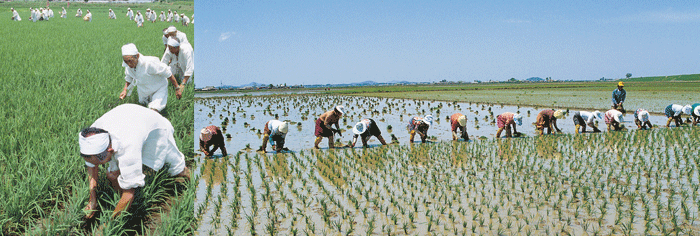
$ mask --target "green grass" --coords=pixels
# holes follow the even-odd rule
[[[71,3],[67,19],[58,19],[61,4],[52,4],[56,17],[47,22],[29,22],[27,10],[29,6],[46,6],[43,2],[26,3],[1,3],[0,7],[7,9],[14,7],[20,11],[23,22],[9,22],[10,10],[0,12],[0,18],[8,19],[0,28],[0,34],[4,35],[0,47],[4,57],[0,67],[4,79],[0,86],[0,98],[4,104],[0,114],[4,124],[0,127],[3,137],[0,141],[0,172],[5,174],[0,185],[0,234],[13,235],[29,231],[48,235],[82,233],[91,234],[92,228],[85,228],[82,210],[87,200],[87,174],[84,168],[84,162],[79,156],[76,134],[104,113],[122,103],[137,103],[136,93],[122,102],[117,98],[124,84],[120,47],[127,43],[135,43],[143,55],[162,57],[163,50],[161,30],[171,24],[165,22],[145,23],[143,28],[136,28],[135,24],[122,17],[127,5],[88,4],[82,5]],[[176,100],[171,86],[168,105],[163,113],[172,123],[176,131],[175,137],[179,148],[186,156],[190,167],[192,163],[193,85],[188,86],[182,100]],[[139,211],[138,203],[129,210],[133,218],[148,223],[148,216],[165,200],[145,195],[143,201],[147,211]],[[73,16],[77,7],[92,10],[94,18],[92,22],[85,22]],[[133,220],[128,224],[124,221],[114,221],[116,227],[131,231],[138,228],[130,225],[141,225]],[[193,27],[177,27],[187,34],[190,41],[194,42]],[[118,16],[117,20],[107,20],[107,8],[113,8]],[[150,179],[147,185],[165,181],[171,178]],[[139,9],[149,7],[159,10],[155,5],[142,5]],[[185,3],[182,7],[191,9],[191,3]],[[112,210],[114,206],[106,206],[106,210]],[[103,179],[99,185],[107,186]]]

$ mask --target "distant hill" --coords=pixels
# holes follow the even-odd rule
[[[539,77],[532,77],[527,79],[526,80],[526,81],[531,82],[544,82],[545,80]]]
[[[633,82],[637,81],[639,82],[660,81],[700,81],[700,74],[689,74],[687,75],[680,75],[664,76],[642,77],[633,78],[627,79],[622,79],[622,81],[628,81]]]

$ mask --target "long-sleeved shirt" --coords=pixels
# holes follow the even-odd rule
[[[131,20],[135,19],[132,17],[134,17],[133,12],[132,10],[128,10],[126,14],[126,16],[130,18],[130,20]]]
[[[109,14],[109,18],[112,19],[116,19],[116,16],[114,12],[112,11],[110,11]]]
[[[176,66],[184,73],[183,76],[192,76],[194,69],[194,58],[192,46],[189,44],[181,44],[179,51],[177,56],[169,51],[171,50],[166,50],[161,60],[164,64],[169,64],[172,62],[176,62]]]
[[[606,111],[604,116],[604,120],[606,124],[609,124],[616,120],[614,118],[614,117],[618,117],[622,115],[622,114],[620,111],[613,109]]]
[[[21,18],[16,10],[13,10],[13,14],[12,19],[16,21],[21,21]]]
[[[129,189],[145,186],[145,176],[142,171],[142,164],[158,171],[167,162],[173,164],[173,160],[180,160],[184,167],[184,156],[177,147],[173,135],[174,129],[171,123],[157,112],[142,106],[134,104],[124,104],[118,106],[106,113],[94,122],[91,126],[107,130],[112,141],[112,147],[115,151],[109,163],[109,171],[121,171],[118,180],[119,186],[124,189]],[[95,166],[87,162],[86,166],[93,167]],[[179,174],[170,172],[171,175]]]
[[[136,17],[135,22],[136,20],[137,25],[140,26],[143,24],[144,20],[143,15],[139,14],[137,14]]]
[[[183,16],[182,20],[182,24],[184,25],[189,24],[190,20],[186,15],[184,16]]]
[[[612,94],[612,103],[613,105],[617,105],[619,103],[623,103],[626,97],[626,92],[623,88],[622,90],[615,89]]]
[[[156,93],[155,92],[159,89],[168,85],[168,79],[172,74],[170,68],[156,57],[150,56],[145,56],[140,54],[136,68],[132,68],[125,64],[122,65],[125,67],[125,80],[132,85],[128,86],[132,89],[135,85],[140,96]]]

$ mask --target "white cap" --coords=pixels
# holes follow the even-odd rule
[[[344,107],[345,106],[340,105],[338,106],[336,106],[335,109],[336,110],[342,114],[340,115],[345,114]]]
[[[179,47],[180,45],[180,43],[173,37],[169,37],[167,42],[167,46],[168,45],[172,47]]]
[[[430,126],[432,126],[433,121],[433,117],[432,115],[427,115],[424,119],[423,118],[424,122]]]
[[[522,115],[518,114],[515,114],[513,117],[514,121],[516,122],[518,126],[522,126]]]
[[[123,45],[121,49],[122,49],[122,54],[123,56],[130,55],[136,55],[139,53],[136,47],[133,43],[128,43],[130,44]]]
[[[361,134],[367,131],[368,127],[368,125],[362,122],[357,122],[359,123],[356,123],[352,130],[353,133],[357,135]]]
[[[685,105],[682,109],[683,113],[688,114],[686,115],[691,115],[692,110],[692,106],[690,105]]]
[[[166,33],[176,32],[177,30],[175,26],[171,26],[166,29]]]
[[[86,155],[95,155],[103,152],[108,149],[109,143],[109,133],[101,133],[92,135],[88,137],[84,137],[79,132],[79,139],[80,153]]]
[[[283,122],[279,125],[278,130],[280,132],[286,134],[288,131],[288,124],[287,122]]]

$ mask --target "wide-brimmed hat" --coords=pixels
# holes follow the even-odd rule
[[[200,137],[199,137],[201,141],[206,142],[207,142],[211,139],[212,135],[211,131],[205,127],[200,132]]]
[[[523,119],[522,115],[518,114],[515,114],[513,117],[514,120],[518,126],[522,126],[522,117]]]
[[[696,116],[700,116],[700,106],[698,106],[693,110],[695,111],[693,111]]]
[[[357,135],[359,135],[366,132],[368,129],[368,125],[362,122],[359,122],[355,124],[352,130],[353,133]]]
[[[283,122],[279,125],[278,130],[280,132],[286,134],[288,131],[288,124],[287,122]]]
[[[602,113],[599,111],[597,110],[591,113],[593,114],[595,118],[600,119],[604,118],[602,117]]]
[[[623,118],[623,114],[621,113],[617,113],[613,115],[613,119],[617,122],[620,123],[624,122]]]
[[[553,115],[554,115],[554,117],[558,119],[562,119],[563,117],[565,112],[562,110],[556,110]]]
[[[643,110],[641,111],[640,111],[638,115],[637,114],[639,120],[643,122],[647,122],[649,117],[649,115],[648,111],[644,110]]]
[[[692,110],[692,106],[690,105],[685,105],[682,109],[683,113],[688,114],[686,115],[691,115]]]
[[[344,108],[344,106],[340,105],[338,107],[337,105],[334,109],[338,111],[340,114],[341,112],[341,115],[345,113]]]
[[[466,116],[464,115],[462,115],[458,117],[457,120],[460,126],[465,126],[467,121],[466,118]]]
[[[433,120],[434,119],[432,115],[428,115],[424,117],[423,121],[427,124],[429,125],[427,126],[432,126]]]

